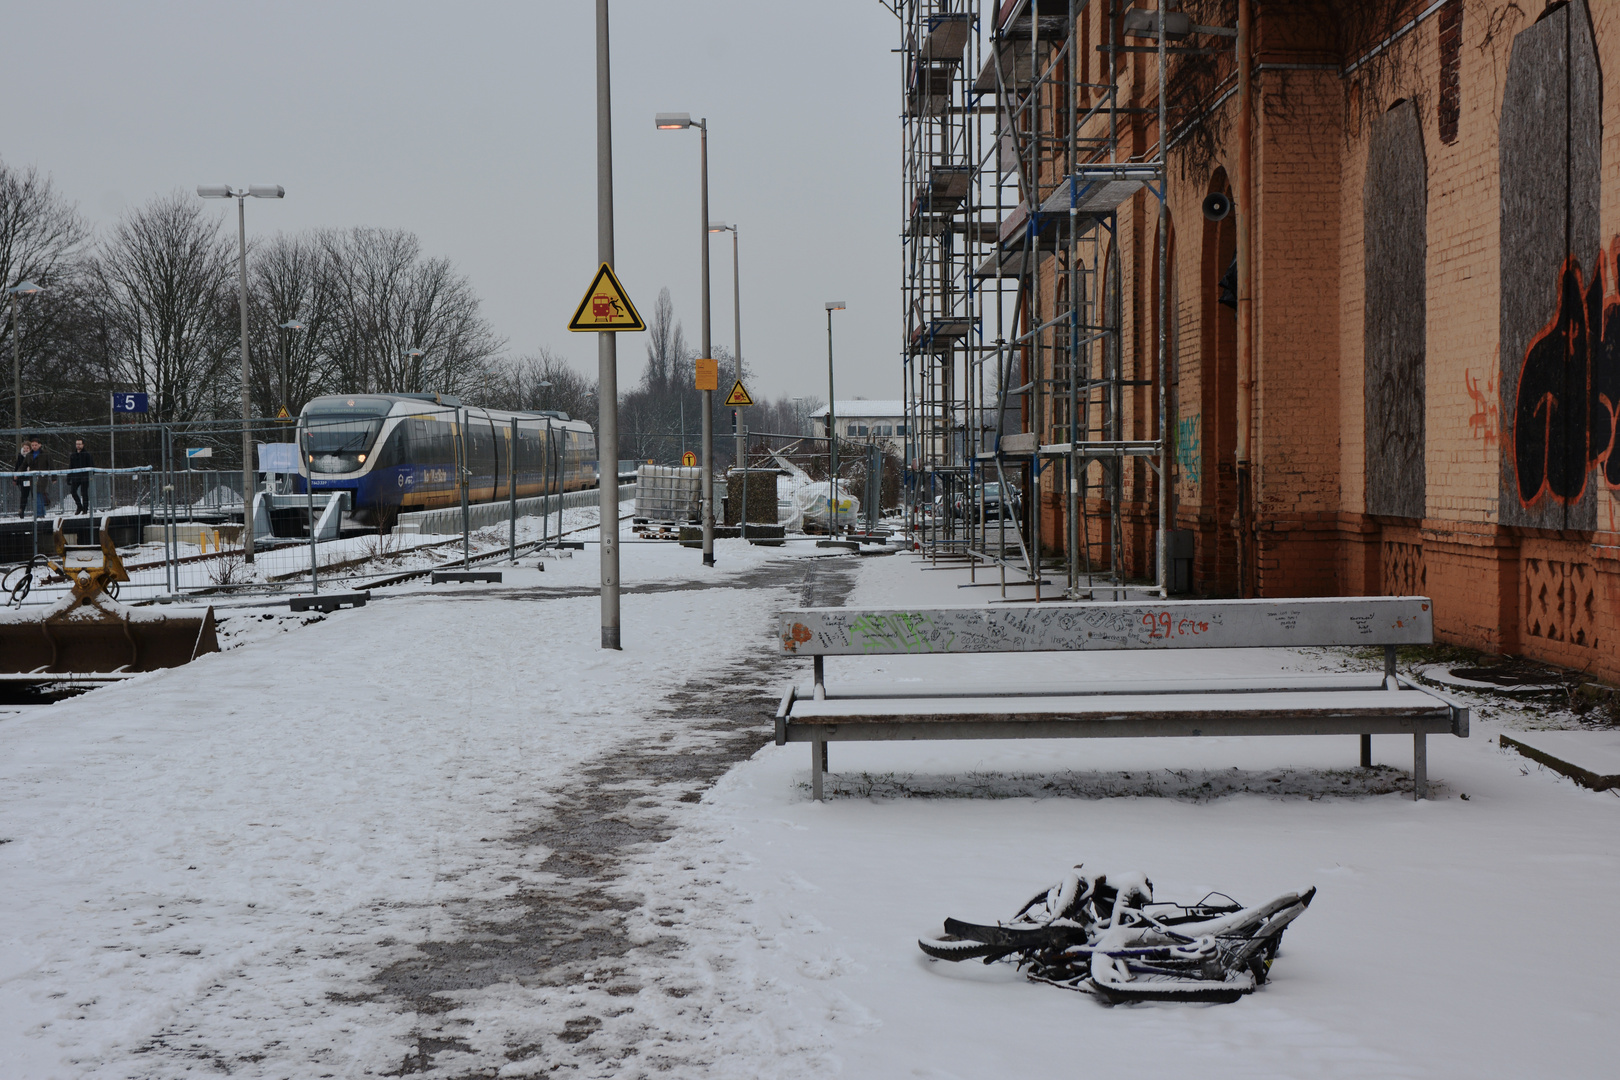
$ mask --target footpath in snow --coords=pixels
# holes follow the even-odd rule
[[[1495,746],[1498,717],[1476,715],[1472,739],[1429,739],[1433,799],[1415,804],[1401,782],[1411,740],[1374,739],[1378,772],[1357,771],[1355,738],[833,744],[829,802],[809,801],[807,748],[768,745],[775,697],[809,662],[778,658],[772,614],[801,602],[917,606],[985,599],[906,555],[855,560],[720,541],[715,572],[675,545],[624,546],[624,653],[598,650],[595,550],[511,572],[501,586],[398,586],[365,607],[303,622],[268,609],[232,610],[221,629],[231,648],[190,665],[0,719],[0,1074],[23,1077],[444,1075],[979,1077],[1080,1071],[1153,1076],[1610,1076],[1620,947],[1577,915],[1611,910],[1620,891],[1620,798],[1587,792]],[[1161,895],[1192,899],[1214,888],[1248,901],[1316,884],[1318,899],[1289,931],[1269,984],[1236,1005],[1103,1007],[1088,997],[1026,982],[1011,967],[929,962],[914,944],[947,917],[994,921],[1076,863],[1150,873]],[[1364,662],[1341,651],[1246,650],[1239,654],[834,659],[828,679],[1088,678],[1327,670]]]

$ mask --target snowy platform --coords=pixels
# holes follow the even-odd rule
[[[1500,746],[1515,750],[1590,789],[1599,791],[1620,787],[1620,731],[1533,731],[1499,735]]]

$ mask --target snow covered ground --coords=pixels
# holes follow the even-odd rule
[[[1354,738],[833,745],[830,801],[808,800],[808,748],[766,746],[771,698],[809,664],[774,658],[771,614],[857,574],[848,604],[979,603],[990,597],[907,557],[820,559],[810,546],[773,551],[721,540],[716,572],[673,543],[624,546],[624,653],[597,650],[596,550],[509,572],[501,586],[398,586],[371,604],[304,623],[268,609],[232,609],[222,626],[227,652],[0,722],[0,1076],[30,1077],[446,1075],[975,1077],[1076,1073],[1223,1077],[1613,1075],[1620,946],[1604,929],[1620,894],[1620,798],[1587,792],[1495,746],[1494,731],[1525,707],[1490,708],[1469,739],[1429,738],[1433,800],[1415,804],[1401,788],[1411,740],[1375,738],[1376,773],[1356,771]],[[1289,933],[1268,985],[1236,1005],[1104,1007],[1084,996],[1026,982],[1010,967],[928,962],[914,944],[946,917],[1001,919],[1080,860],[1093,867],[1146,870],[1163,898],[1193,899],[1214,888],[1249,902],[1315,884],[1320,895]],[[1155,677],[1167,657],[1087,654],[1068,657],[833,659],[828,679]],[[1361,661],[1341,651],[1178,654],[1173,674],[1327,670]]]

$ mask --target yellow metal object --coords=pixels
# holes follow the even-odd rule
[[[122,607],[106,592],[110,583],[130,581],[107,528],[102,528],[100,546],[69,546],[58,524],[55,557],[46,559],[47,568],[71,585],[71,594],[52,607],[42,619],[26,617],[22,612],[0,612],[0,672],[45,676],[50,674],[139,672],[184,665],[204,653],[220,651],[211,606],[200,612],[174,613]]]

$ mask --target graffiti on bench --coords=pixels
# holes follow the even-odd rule
[[[1180,648],[1265,647],[1395,644],[1424,644],[1432,641],[1432,615],[1428,599],[1420,597],[1375,597],[1269,601],[1265,600],[1023,605],[992,608],[945,608],[921,610],[810,609],[782,612],[780,626],[781,647],[788,653],[863,655]]]

